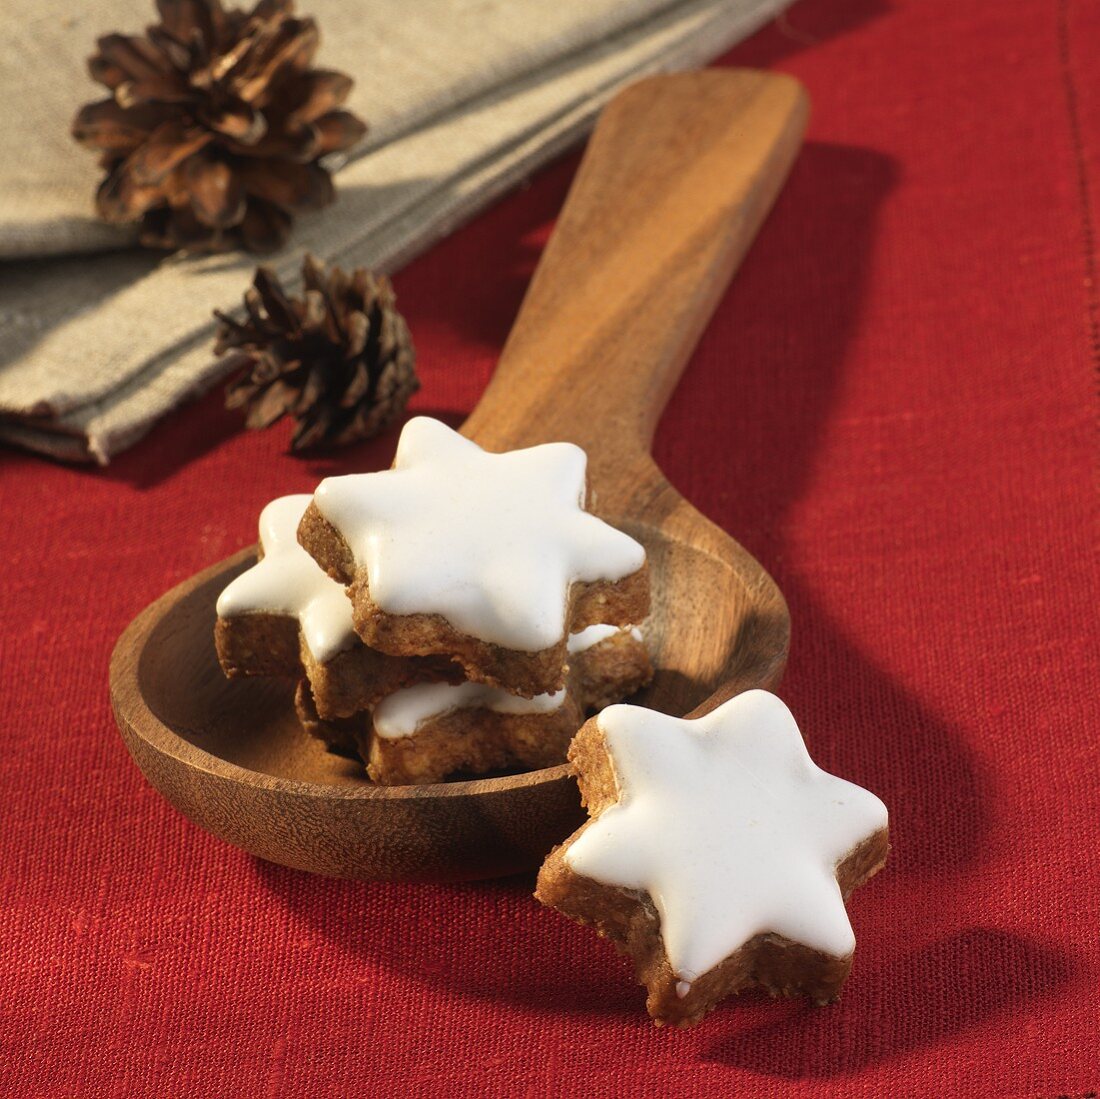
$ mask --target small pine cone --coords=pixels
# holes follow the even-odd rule
[[[148,27],[144,36],[112,34],[100,38],[88,65],[93,78],[111,91],[111,97],[84,105],[71,128],[75,140],[100,153],[100,163],[107,173],[95,196],[98,214],[111,223],[140,225],[142,244],[194,251],[221,251],[242,246],[254,252],[272,251],[286,241],[295,211],[323,207],[335,197],[331,177],[321,158],[349,149],[367,132],[361,120],[341,107],[353,84],[347,75],[310,68],[320,38],[314,20],[293,16],[293,0],[259,0],[250,12],[223,8],[221,0],[156,0],[160,22]]]
[[[226,405],[231,409],[246,407],[246,427],[265,428],[288,414],[296,420],[291,446],[296,451],[323,444],[340,445],[372,436],[402,413],[410,397],[419,387],[410,333],[398,309],[390,280],[357,267],[349,276],[336,266],[328,270],[315,257],[307,255],[303,263],[304,296],[288,297],[272,270],[260,266],[244,299],[247,318],[242,324],[219,311],[215,354],[231,353],[230,366],[239,373],[227,386]]]

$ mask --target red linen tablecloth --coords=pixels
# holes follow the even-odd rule
[[[276,494],[309,490],[325,472],[385,465],[394,435],[325,461],[286,457],[287,428],[245,435],[214,395],[183,411],[105,471],[67,468],[10,452],[0,457],[2,597],[0,749],[0,1092],[5,1096],[260,1097],[486,1093],[508,1095],[1086,1096],[1100,1088],[1097,751],[1096,372],[1100,341],[1096,247],[1100,224],[1100,8],[1089,0],[956,3],[952,0],[808,1],[725,60],[793,72],[815,101],[808,142],[776,208],[712,323],[660,427],[655,453],[675,484],[773,572],[792,608],[793,650],[782,692],[810,737],[819,763],[878,792],[892,809],[892,862],[849,906],[860,945],[842,1003],[826,1009],[749,997],[725,1005],[693,1031],[657,1030],[645,1020],[642,994],[611,947],[530,899],[531,878],[446,887],[328,882],[260,862],[194,828],[148,787],[126,755],[107,706],[106,661],[115,638],[136,611],[177,581],[253,539],[258,509]],[[424,386],[414,405],[459,422],[483,388],[576,164],[567,160],[400,274],[396,286],[419,346]]]

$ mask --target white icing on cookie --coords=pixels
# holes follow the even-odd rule
[[[887,825],[887,809],[874,794],[821,770],[811,761],[792,714],[776,696],[759,689],[735,697],[698,720],[678,719],[636,706],[613,705],[598,716],[612,760],[621,799],[590,823],[564,856],[574,872],[609,885],[648,892],[659,913],[664,948],[682,989],[758,934],[773,932],[828,955],[846,957],[856,943],[835,876],[837,865],[859,845]]]
[[[460,709],[485,709],[504,714],[545,714],[559,709],[565,700],[565,690],[539,695],[529,699],[518,697],[502,689],[477,683],[468,682],[457,685],[442,683],[416,685],[393,693],[381,701],[373,711],[374,733],[386,739],[397,739],[415,734],[425,723]]]
[[[568,655],[576,655],[584,652],[605,640],[618,634],[628,632],[635,641],[642,642],[642,632],[636,627],[621,627],[604,624],[595,624],[570,635],[567,644]]]
[[[645,552],[638,542],[584,510],[586,457],[582,449],[570,443],[553,443],[501,454],[491,454],[436,420],[419,416],[403,428],[392,471],[326,478],[313,496],[319,511],[344,537],[358,566],[366,566],[372,600],[390,614],[439,613],[461,632],[510,649],[533,652],[558,644],[564,636],[567,591],[572,582],[618,581],[644,566]]]
[[[260,612],[297,617],[310,652],[317,661],[323,662],[355,643],[351,604],[343,587],[327,575],[296,541],[297,526],[311,499],[310,495],[293,495],[275,499],[264,508],[259,519],[259,540],[265,554],[258,563],[235,579],[224,589],[217,602],[217,615],[226,618]]]

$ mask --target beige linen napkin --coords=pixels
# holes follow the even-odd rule
[[[357,82],[349,107],[370,121],[372,132],[337,175],[338,201],[325,211],[299,219],[287,248],[267,260],[292,287],[305,249],[334,262],[392,270],[447,233],[541,163],[581,137],[613,91],[641,75],[695,66],[721,53],[784,7],[787,0],[379,0],[313,0],[298,7],[317,18],[323,36],[319,64],[348,72]],[[76,109],[98,91],[85,75],[84,60],[98,34],[113,30],[136,31],[152,18],[149,0],[42,0],[0,49],[0,100],[12,108],[0,134],[0,438],[63,459],[103,461],[139,439],[164,412],[221,379],[225,369],[212,355],[212,309],[236,307],[257,260],[245,255],[161,259],[131,247],[127,234],[97,223],[89,212],[97,178],[93,157],[70,141],[67,128]]]

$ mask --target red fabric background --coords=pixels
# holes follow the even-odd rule
[[[655,452],[673,482],[770,568],[790,601],[795,639],[783,693],[812,739],[819,763],[876,790],[890,804],[895,851],[889,868],[852,900],[858,961],[841,1005],[826,1010],[745,997],[688,1032],[654,1029],[644,1018],[641,993],[608,945],[530,900],[530,878],[450,888],[329,882],[258,862],[185,822],[146,785],[121,746],[106,703],[107,655],[126,621],[166,588],[252,539],[257,511],[272,496],[310,489],[324,472],[385,465],[393,436],[325,462],[285,457],[286,428],[245,436],[213,396],[179,414],[106,471],[73,470],[9,452],[0,457],[3,705],[0,711],[0,1093],[6,1096],[270,1097],[421,1093],[875,1096],[1082,1095],[1098,1088],[1098,796],[1094,708],[1098,678],[1094,416],[1098,335],[1096,244],[1100,206],[1100,10],[1089,0],[806,2],[727,59],[795,73],[815,100],[809,142],[776,209],[716,316],[662,423]],[[396,285],[420,348],[424,388],[415,405],[459,420],[482,390],[576,163],[553,168],[400,275]]]

